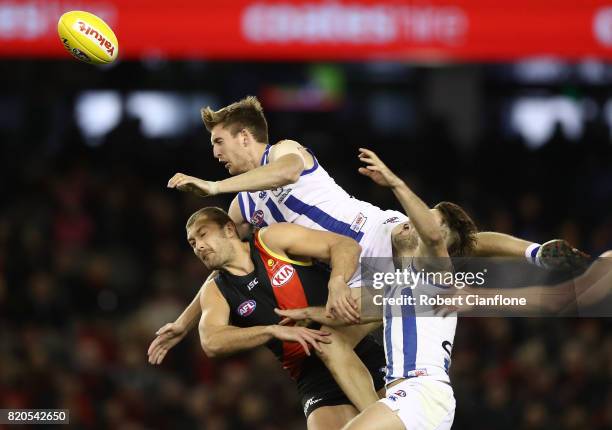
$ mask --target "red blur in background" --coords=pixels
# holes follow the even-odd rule
[[[120,56],[127,59],[154,58],[193,59],[312,60],[367,60],[372,59],[438,61],[507,61],[536,56],[551,56],[572,60],[588,57],[612,60],[612,5],[604,0],[518,0],[504,2],[484,0],[374,1],[280,1],[234,0],[230,2],[183,0],[169,8],[167,0],[95,0],[91,1],[35,0],[0,0],[0,58],[61,57],[68,56],[57,37],[57,22],[62,13],[76,9],[86,10],[100,16],[113,28],[119,40]]]

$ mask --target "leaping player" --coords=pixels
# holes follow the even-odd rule
[[[214,156],[227,168],[232,177],[216,182],[203,180],[179,173],[170,178],[168,186],[204,196],[226,193],[238,193],[230,205],[229,215],[243,238],[251,224],[260,227],[280,222],[289,222],[320,230],[325,230],[345,235],[358,241],[362,249],[361,257],[393,257],[391,231],[408,219],[399,211],[385,211],[369,203],[353,198],[333,180],[318,162],[312,153],[295,141],[285,140],[273,145],[268,145],[268,127],[262,108],[256,98],[248,97],[217,111],[207,108],[202,110],[203,121],[210,133]],[[527,256],[532,262],[545,263],[550,254],[565,256],[566,262],[581,258],[563,241],[549,242],[542,246],[498,233],[478,233],[474,251],[475,255]],[[159,330],[154,343],[163,346],[164,353],[158,357],[158,362],[162,361],[166,352],[179,342],[196,323],[200,314],[200,289],[191,303],[174,323],[167,324]],[[348,306],[350,294],[340,291],[327,299],[327,312],[328,316],[352,318]],[[355,386],[344,387],[348,397],[361,410],[378,399],[374,394],[366,398],[360,397],[366,387]],[[349,287],[360,287],[360,274],[358,270],[348,283]]]

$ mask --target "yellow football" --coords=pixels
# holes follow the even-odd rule
[[[90,13],[82,11],[71,11],[63,14],[60,18],[58,24],[58,34],[63,45],[69,53],[79,60],[87,63],[96,64],[107,64],[112,62],[117,58],[118,52],[118,41],[112,29],[101,19]]]

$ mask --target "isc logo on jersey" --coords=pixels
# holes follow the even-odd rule
[[[256,303],[255,300],[248,300],[239,305],[237,309],[237,313],[242,317],[246,317],[253,313],[256,307]]]
[[[290,281],[294,274],[296,270],[290,265],[285,264],[280,267],[274,274],[272,278],[272,285],[275,287],[279,287],[285,284]]]

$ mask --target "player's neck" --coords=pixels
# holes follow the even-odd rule
[[[238,242],[235,246],[233,258],[224,265],[223,270],[237,276],[243,276],[251,273],[255,268],[250,255],[249,242]]]
[[[250,161],[251,166],[249,166],[251,169],[259,167],[264,153],[266,149],[267,145],[260,143],[256,142],[256,143],[252,145],[251,156],[249,161]]]

